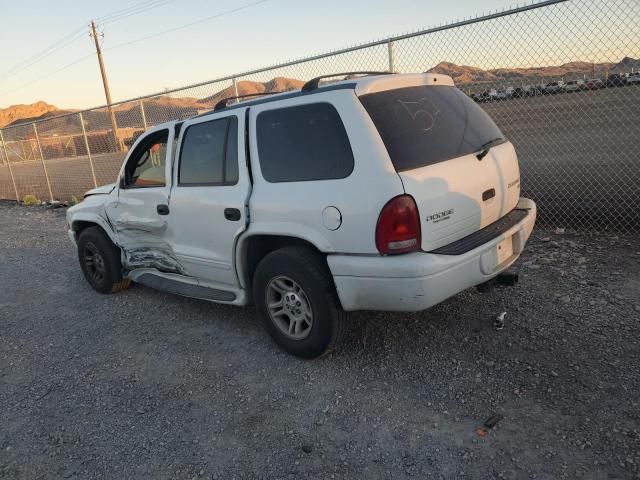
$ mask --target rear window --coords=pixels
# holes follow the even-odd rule
[[[353,153],[342,120],[334,107],[327,103],[317,103],[266,111],[259,114],[257,118],[257,136],[259,159],[263,177],[269,182],[284,182],[339,179],[349,176],[354,166]]]
[[[490,117],[471,99],[457,88],[446,86],[416,86],[364,95],[359,98],[376,126],[387,149],[396,171],[404,171],[426,166],[479,151],[483,145],[492,140],[504,138],[503,134]]]

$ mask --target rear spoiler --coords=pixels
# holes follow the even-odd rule
[[[452,78],[446,75],[429,73],[421,74],[401,74],[367,77],[358,80],[355,88],[355,92],[357,96],[365,95],[378,92],[403,88],[418,86],[455,86]]]

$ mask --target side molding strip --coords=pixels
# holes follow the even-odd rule
[[[144,273],[135,280],[136,282],[154,289],[184,296],[206,300],[222,302],[231,302],[236,299],[236,295],[232,292],[224,291],[197,285],[193,285],[155,275],[151,273]]]

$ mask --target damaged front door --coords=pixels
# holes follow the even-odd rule
[[[171,146],[173,142],[173,132],[166,128],[158,128],[147,133],[136,142],[120,174],[119,189],[117,200],[106,206],[106,212],[115,230],[118,242],[124,253],[124,267],[130,270],[148,267],[167,272],[183,273],[182,268],[176,259],[172,249],[164,238],[168,223],[171,161]]]
[[[174,248],[176,256],[188,274],[202,281],[225,287],[238,287],[238,279],[234,264],[234,248],[237,237],[245,230],[248,221],[246,207],[250,190],[250,181],[245,159],[244,124],[244,112],[239,109],[185,121],[182,128],[182,135],[177,150],[170,203],[171,215],[167,237]]]

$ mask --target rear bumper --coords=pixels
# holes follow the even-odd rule
[[[529,199],[521,198],[516,208],[528,210],[526,217],[503,233],[489,241],[461,255],[449,255],[421,252],[395,256],[384,256],[328,255],[327,260],[334,279],[342,306],[346,310],[420,311],[428,308],[466,289],[491,279],[512,265],[522,252],[534,226],[537,212],[535,203]],[[513,254],[499,265],[497,259],[497,246],[507,238],[512,238]]]

